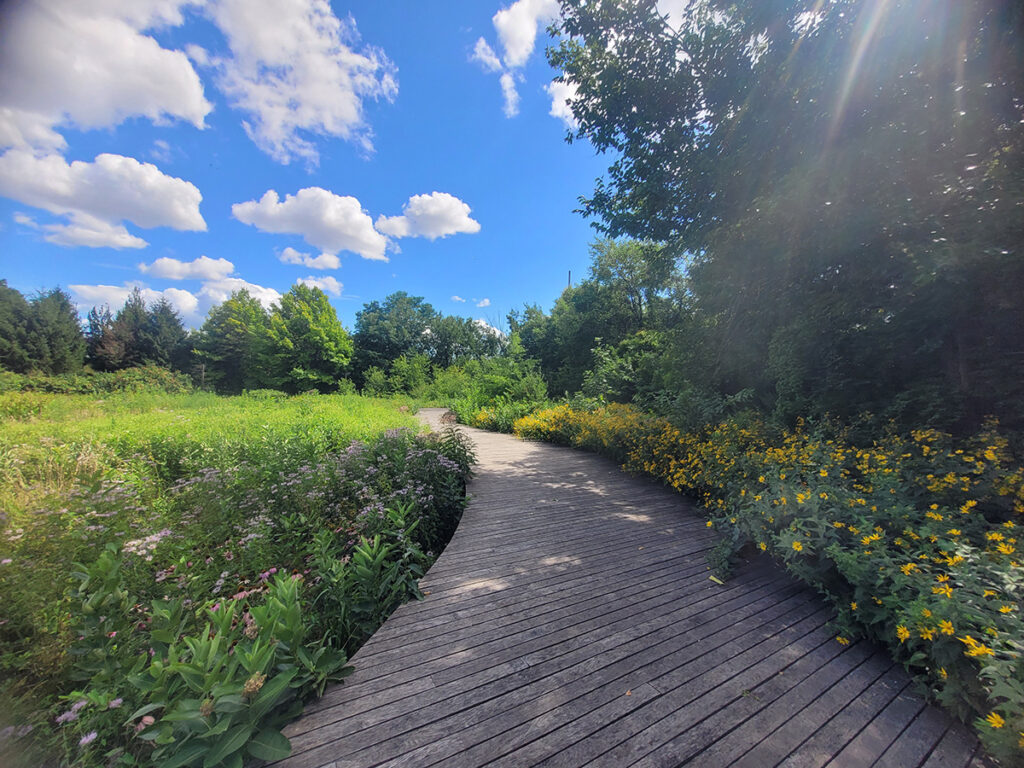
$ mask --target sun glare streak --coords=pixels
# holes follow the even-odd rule
[[[784,77],[781,84],[786,85],[793,75],[792,65],[805,39],[816,30],[816,20],[820,19],[820,15],[826,0],[817,0],[812,10],[802,15],[808,22],[801,31],[788,55],[783,69]]]
[[[874,7],[865,12],[866,22],[862,24],[852,57],[840,88],[829,132],[829,139],[830,143],[838,131],[855,82],[873,40],[887,11],[891,0],[877,0]]]

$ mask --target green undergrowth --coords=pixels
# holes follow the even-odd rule
[[[0,723],[0,762],[6,765],[237,766],[285,756],[290,748],[279,727],[302,710],[302,702],[346,674],[346,660],[399,603],[419,595],[417,582],[459,523],[473,454],[456,433],[424,434],[410,412],[393,402],[350,395],[282,396],[268,390],[228,399],[205,393],[136,392],[106,396],[19,392],[0,395],[3,432],[0,438],[0,601],[0,692],[11,705]]]

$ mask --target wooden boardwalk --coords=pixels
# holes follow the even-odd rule
[[[470,487],[471,500],[454,539],[421,583],[427,599],[402,606],[353,658],[354,674],[329,692],[286,730],[294,752],[279,768],[352,768],[368,766],[675,766],[680,765],[808,768],[812,766],[961,768],[986,764],[971,733],[915,694],[906,675],[880,650],[861,641],[843,649],[824,626],[831,614],[818,597],[766,560],[746,563],[724,587],[710,581],[704,555],[715,537],[685,499],[653,482],[628,476],[600,456],[469,429],[481,461]],[[423,415],[436,421],[441,412],[432,408]]]

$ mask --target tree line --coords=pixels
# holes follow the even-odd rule
[[[298,283],[269,309],[243,289],[210,310],[201,327],[189,333],[175,309],[164,297],[148,305],[139,289],[132,290],[123,306],[113,313],[108,305],[93,307],[82,324],[70,296],[58,288],[27,298],[0,279],[0,366],[16,373],[69,374],[83,370],[114,371],[145,365],[156,365],[187,373],[199,384],[228,395],[246,390],[268,388],[292,393],[316,390],[324,393],[357,386],[375,393],[408,392],[433,380],[435,371],[498,356],[507,340],[493,328],[464,318],[441,314],[421,298],[397,291],[382,302],[371,301],[358,314],[353,334],[343,326],[323,291]]]

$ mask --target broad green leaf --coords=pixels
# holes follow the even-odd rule
[[[242,748],[249,738],[252,732],[252,727],[246,724],[240,724],[223,735],[215,744],[211,746],[203,762],[203,768],[215,768],[225,762],[228,757]]]
[[[258,721],[272,709],[295,675],[295,670],[280,673],[267,682],[253,701],[250,710],[251,716],[254,722]]]
[[[206,744],[195,742],[191,742],[185,744],[182,748],[169,758],[157,764],[157,768],[181,768],[189,765],[201,758],[208,748]]]
[[[220,713],[232,713],[240,711],[247,706],[241,695],[234,694],[221,696],[215,700],[214,711]]]
[[[279,760],[289,756],[291,752],[291,743],[279,730],[272,728],[265,728],[249,741],[246,747],[249,754],[256,758],[268,761]]]

